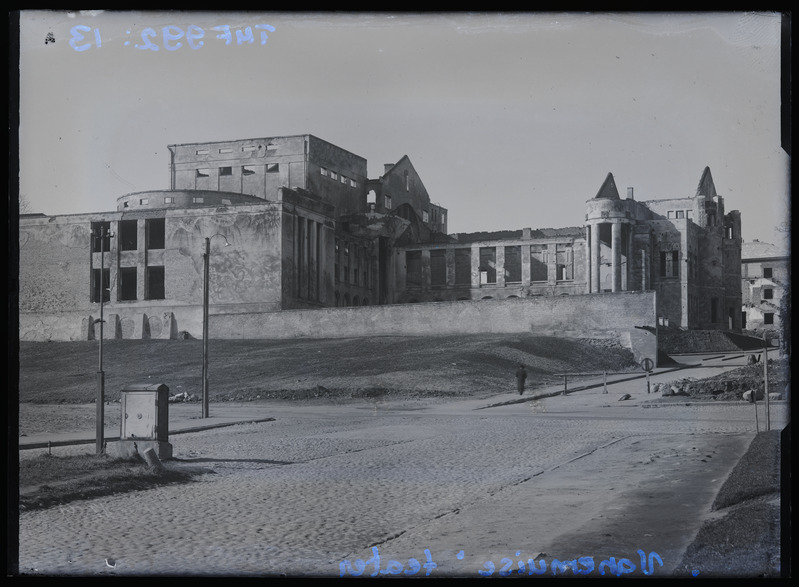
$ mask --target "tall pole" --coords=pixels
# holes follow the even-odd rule
[[[98,370],[96,378],[97,382],[96,407],[96,454],[100,456],[104,451],[104,382],[103,359],[104,318],[103,314],[105,290],[104,275],[104,242],[106,235],[105,227],[101,225],[98,230],[99,234],[101,259],[99,276],[99,290],[100,306],[99,329],[99,349]]]
[[[203,346],[202,369],[202,418],[209,418],[209,402],[208,379],[208,322],[209,300],[209,268],[210,246],[210,237],[205,238],[204,269],[203,306]]]
[[[764,374],[764,394],[766,417],[766,431],[770,431],[770,421],[769,398],[768,362],[768,343],[767,334],[764,332],[763,338],[764,342],[763,366]]]

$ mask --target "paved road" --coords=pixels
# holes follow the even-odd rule
[[[708,514],[712,499],[756,432],[751,404],[675,404],[644,408],[653,397],[639,380],[611,385],[606,395],[601,387],[532,401],[510,394],[432,406],[381,402],[341,406],[251,405],[248,417],[255,418],[267,411],[275,420],[172,436],[177,466],[206,468],[195,483],[107,497],[41,511],[23,512],[20,517],[20,572],[36,574],[125,575],[133,574],[338,575],[362,573],[477,576],[527,573],[546,564],[545,575],[574,573],[557,562],[576,560],[574,568],[590,576],[615,573],[668,575]],[[772,428],[783,426],[788,413],[784,404],[772,405]],[[652,561],[642,568],[639,551]],[[622,393],[631,393],[630,401],[616,401]],[[652,377],[675,379],[674,373]]]

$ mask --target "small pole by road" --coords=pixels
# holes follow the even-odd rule
[[[757,389],[753,389],[752,392],[753,404],[755,407],[756,434],[757,432],[759,435],[759,430],[758,413],[757,408],[756,393]]]
[[[564,373],[564,386],[563,395],[566,396],[567,394],[567,375],[568,374]]]
[[[607,371],[603,371],[603,394],[607,394],[608,393],[607,384]]]
[[[767,334],[764,332],[763,338],[764,342],[763,366],[764,374],[764,394],[766,417],[766,431],[770,430],[769,388],[768,373],[768,343]]]

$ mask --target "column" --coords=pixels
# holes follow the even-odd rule
[[[586,284],[585,293],[591,293],[592,274],[591,269],[591,225],[585,225],[585,240],[586,244],[585,251],[585,274]]]
[[[601,244],[600,239],[600,223],[595,223],[590,226],[591,230],[591,250],[590,254],[591,258],[591,289],[592,293],[597,293],[601,292],[600,272]]]
[[[472,245],[471,250],[471,287],[474,289],[480,289],[480,250],[478,245]]]
[[[615,220],[612,224],[612,241],[611,245],[612,249],[612,292],[621,291],[622,284],[621,283],[621,223]]]
[[[505,287],[505,265],[504,246],[498,245],[495,249],[496,284],[499,287]]]

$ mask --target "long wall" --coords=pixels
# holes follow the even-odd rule
[[[209,319],[212,332],[225,333],[224,338],[259,339],[328,338],[386,335],[420,336],[454,334],[505,333],[528,333],[549,336],[612,338],[631,348],[637,360],[657,358],[656,315],[655,292],[648,291],[499,300],[438,302],[345,308],[328,308],[315,310],[238,314],[215,314]]]

